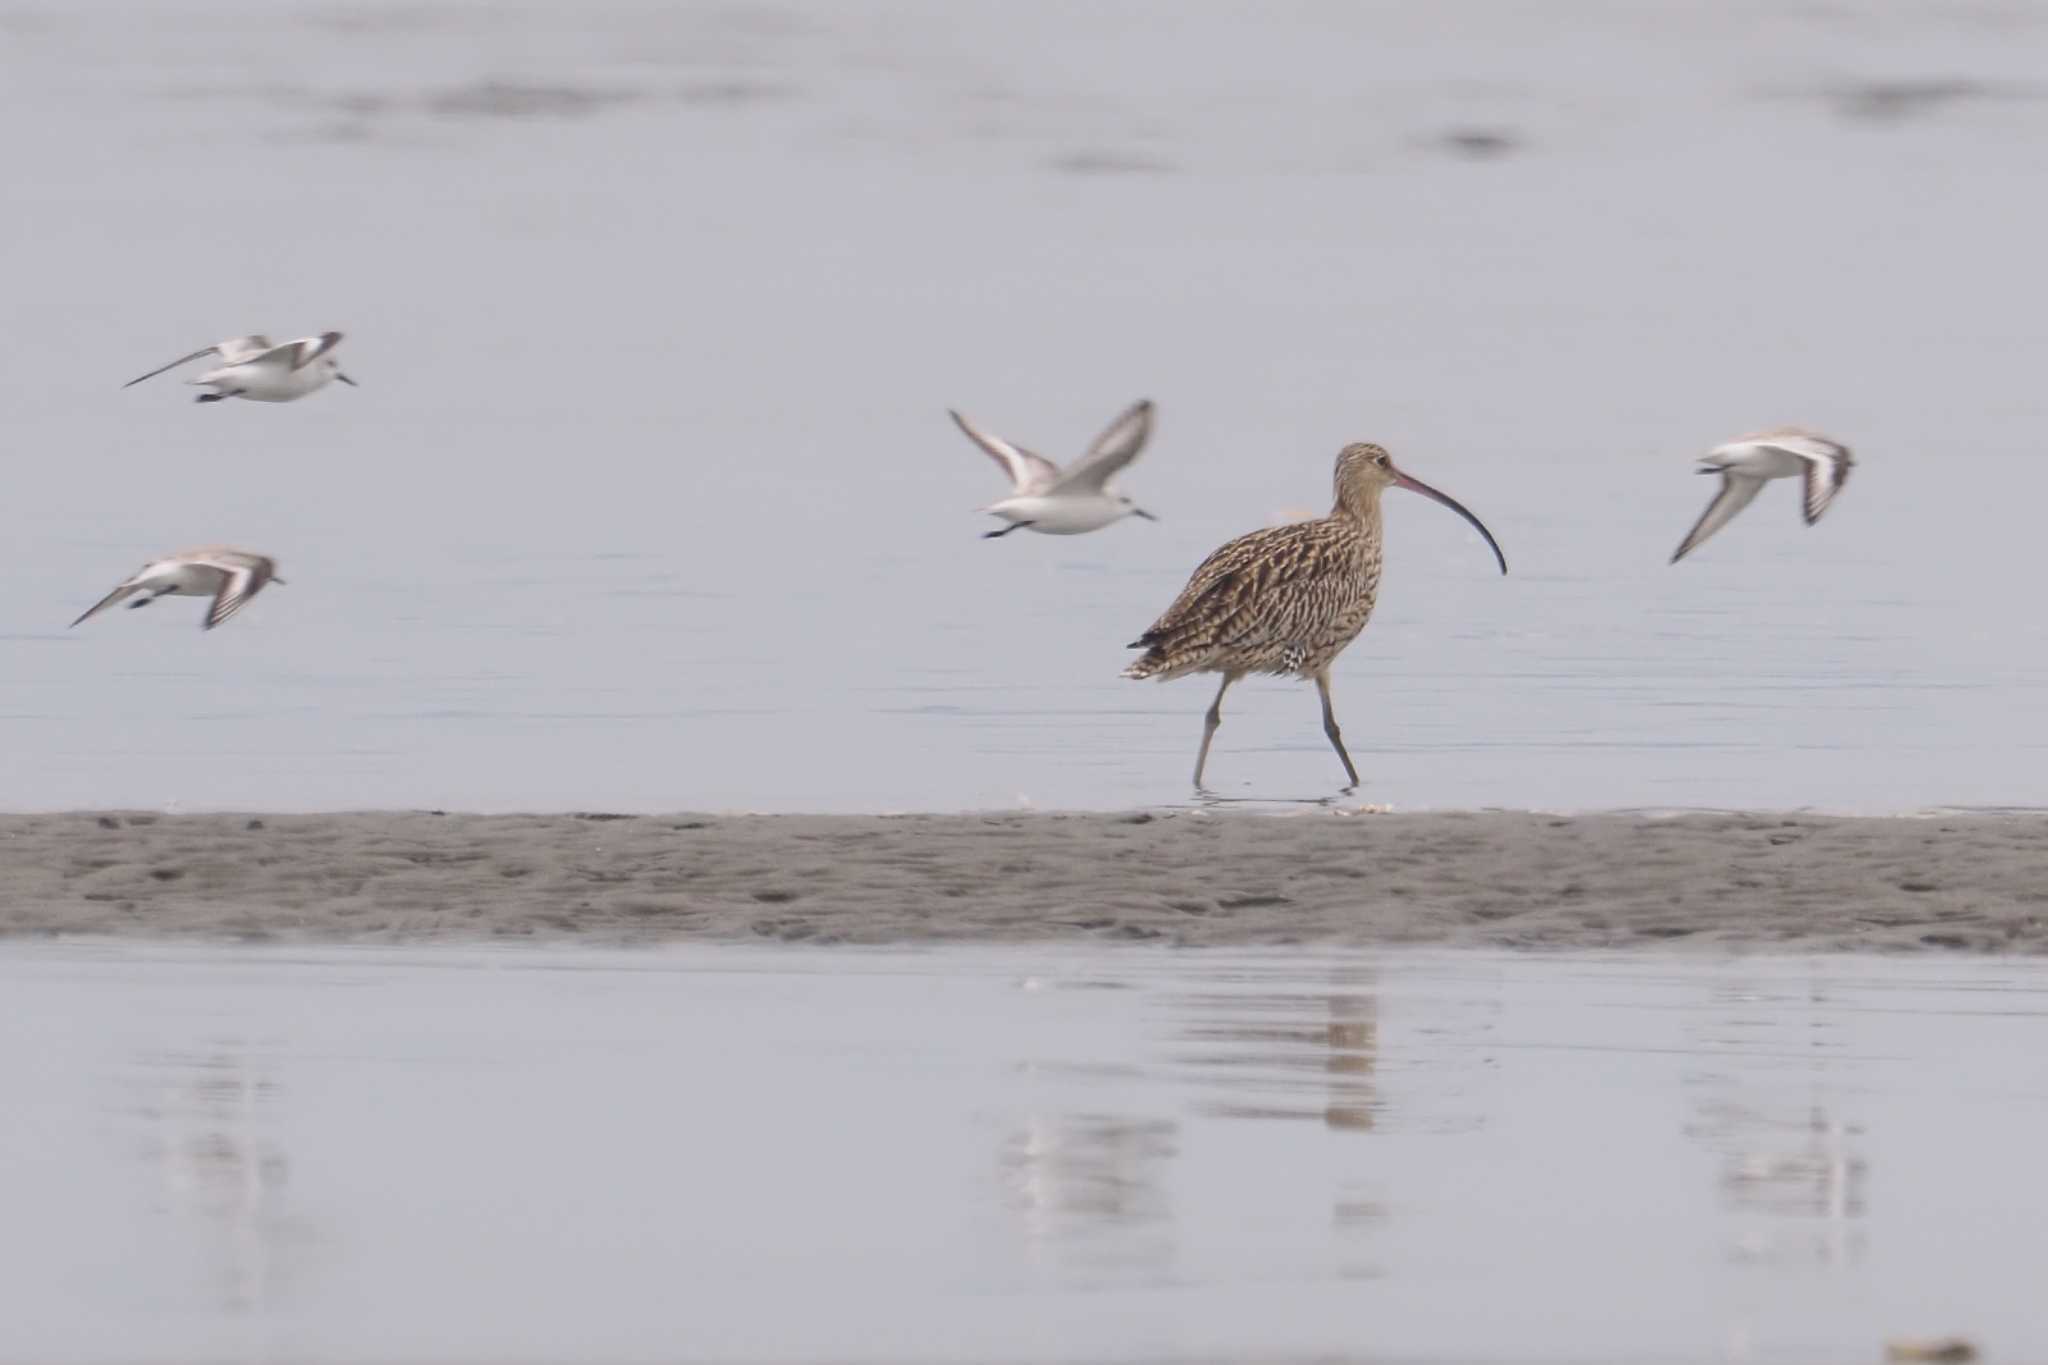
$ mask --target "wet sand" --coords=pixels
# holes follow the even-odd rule
[[[1568,949],[1685,944],[1751,949],[2048,952],[2048,815],[1865,818],[1756,814],[1693,815],[1476,813],[1267,815],[1183,813],[854,816],[486,816],[421,812],[308,815],[81,813],[0,816],[0,934],[401,942],[529,939],[622,942],[773,940],[861,944],[1086,940],[1205,945],[1418,943]]]

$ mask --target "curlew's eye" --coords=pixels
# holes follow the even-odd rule
[[[1384,467],[1389,464],[1390,458],[1387,452],[1382,451],[1373,457],[1373,462],[1379,466]]]

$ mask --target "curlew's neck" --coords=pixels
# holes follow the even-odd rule
[[[1384,485],[1374,480],[1340,478],[1337,483],[1330,519],[1356,523],[1369,537],[1376,538],[1382,526],[1381,499]]]

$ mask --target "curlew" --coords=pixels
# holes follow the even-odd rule
[[[265,335],[242,336],[202,348],[127,382],[124,389],[201,357],[216,356],[223,363],[188,381],[193,384],[210,388],[196,399],[205,404],[234,397],[267,402],[289,402],[320,389],[335,379],[354,387],[356,382],[341,372],[332,352],[342,341],[342,333],[332,331],[274,346]]]
[[[1198,791],[1227,688],[1249,673],[1291,675],[1315,682],[1320,696],[1324,730],[1354,788],[1360,779],[1342,740],[1332,704],[1330,670],[1335,659],[1363,629],[1374,607],[1383,558],[1382,492],[1389,487],[1406,488],[1437,501],[1462,516],[1485,538],[1506,574],[1505,557],[1488,529],[1458,501],[1397,469],[1386,449],[1372,443],[1346,445],[1335,461],[1334,506],[1325,518],[1262,529],[1229,541],[1203,561],[1172,605],[1131,647],[1146,651],[1124,671],[1125,678],[1169,680],[1194,673],[1219,672],[1223,680],[1208,711],[1193,777]]]
[[[1853,462],[1848,446],[1798,427],[1779,427],[1736,438],[1717,447],[1700,459],[1699,473],[1721,475],[1722,487],[1670,559],[1673,564],[1697,547],[1748,506],[1769,479],[1802,475],[1804,482],[1802,512],[1805,524],[1814,525],[1846,482]]]
[[[1026,527],[1044,534],[1069,535],[1094,531],[1128,515],[1157,520],[1113,487],[1113,479],[1139,455],[1150,433],[1153,411],[1151,401],[1140,401],[1121,413],[1080,458],[1063,470],[1052,462],[984,430],[957,411],[948,412],[964,433],[1000,464],[1013,483],[1012,494],[981,509],[1011,523],[1000,530],[983,533],[985,538],[999,538]]]
[[[145,565],[72,622],[74,627],[118,602],[133,597],[131,608],[142,607],[165,595],[211,596],[213,600],[201,624],[208,631],[235,614],[268,583],[286,581],[276,575],[276,562],[265,556],[218,545],[185,551]]]

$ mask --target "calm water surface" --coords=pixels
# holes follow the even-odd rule
[[[1139,687],[1116,678],[1130,641],[1225,537],[1325,504],[1331,456],[1346,439],[1376,438],[1490,521],[1513,576],[1443,509],[1395,494],[1381,610],[1337,671],[1340,708],[1371,799],[1412,806],[2048,804],[2044,621],[2026,588],[2048,476],[2048,328],[2041,325],[2048,12],[2037,5],[1894,0],[1595,3],[961,6],[925,0],[818,3],[255,4],[69,0],[0,11],[0,126],[8,159],[9,461],[0,805],[898,808],[1121,806],[1182,800],[1207,684]],[[978,539],[998,474],[944,419],[948,404],[1064,459],[1136,396],[1161,403],[1159,432],[1129,485],[1161,519],[1078,538]],[[1842,501],[1811,531],[1782,486],[1680,568],[1663,562],[1708,497],[1688,458],[1733,432],[1793,419],[1842,434],[1862,460]],[[131,374],[224,334],[332,327],[361,383],[293,405],[199,407],[170,379],[121,392]],[[145,557],[213,539],[273,552],[290,583],[207,636],[192,602],[62,627]],[[1210,773],[1229,794],[1323,797],[1336,785],[1310,688],[1269,682],[1238,693]]]
[[[12,945],[0,957],[13,1028],[0,1033],[9,1123],[0,1126],[0,1272],[23,1311],[0,1320],[0,1358],[48,1361],[385,1360],[1865,1362],[1894,1334],[1967,1332],[2006,1362],[2048,1358],[2038,1292],[2048,1227],[2038,1156],[2048,1139],[2048,979],[2039,963],[1525,958],[1466,954],[687,951],[190,951]]]

